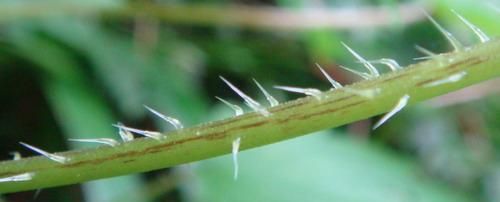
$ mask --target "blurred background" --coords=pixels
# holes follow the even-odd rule
[[[492,37],[500,35],[500,1],[440,0],[435,1],[361,0],[350,1],[330,0],[212,0],[208,1],[188,0],[102,0],[98,1],[48,0],[0,0],[0,155],[2,160],[11,159],[13,150],[27,157],[35,154],[17,144],[21,141],[52,151],[96,147],[96,144],[68,142],[68,138],[120,138],[111,124],[121,122],[132,127],[153,130],[166,131],[174,129],[146,112],[144,104],[177,118],[187,126],[231,117],[233,112],[213,97],[217,95],[239,105],[241,101],[217,76],[222,75],[256,99],[264,100],[251,78],[256,79],[281,102],[299,97],[272,89],[273,84],[329,89],[329,84],[314,65],[319,63],[334,78],[345,85],[360,79],[338,67],[362,68],[340,43],[344,42],[368,59],[393,58],[403,65],[415,63],[414,58],[425,56],[414,47],[420,46],[437,53],[451,50],[444,38],[426,18],[421,9],[427,11],[466,45],[478,43],[476,37],[449,9],[455,10]],[[155,171],[67,186],[0,195],[0,201],[187,201],[208,202],[231,201],[381,201],[386,202],[471,201],[500,202],[500,99],[498,95],[500,80],[493,80],[407,108],[376,131],[371,131],[372,119],[239,153],[240,174],[238,180],[234,181],[231,157],[226,156]]]

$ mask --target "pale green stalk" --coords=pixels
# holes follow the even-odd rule
[[[257,113],[250,113],[224,120],[206,123],[166,134],[167,138],[162,140],[144,138],[121,144],[114,147],[105,146],[94,149],[56,153],[72,160],[64,164],[55,162],[45,157],[24,158],[20,160],[0,162],[0,179],[25,173],[34,173],[31,180],[0,183],[0,193],[12,192],[84,182],[91,180],[169,167],[231,153],[232,141],[241,137],[240,151],[277,142],[325,129],[335,127],[374,116],[391,110],[401,97],[409,95],[409,105],[499,76],[500,72],[500,40],[494,40],[477,46],[468,50],[437,56],[431,60],[412,65],[402,70],[382,75],[375,79],[362,81],[339,89],[325,92],[320,100],[310,97],[295,100],[268,109],[270,116],[263,116]],[[362,95],[371,92],[373,98]]]

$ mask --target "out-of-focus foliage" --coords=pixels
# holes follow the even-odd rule
[[[441,202],[450,201],[470,201],[467,193],[456,193],[438,184],[434,183],[432,179],[422,173],[419,168],[405,158],[398,157],[395,153],[355,138],[349,138],[340,134],[325,132],[253,150],[239,154],[241,173],[237,181],[227,174],[232,172],[230,157],[221,157],[201,163],[195,169],[200,179],[199,197],[198,201],[363,201],[382,201],[386,202],[395,201],[437,201]]]
[[[393,58],[403,65],[414,63],[413,58],[422,56],[414,47],[418,45],[439,53],[450,49],[441,34],[424,18],[408,23],[397,16],[399,5],[418,5],[414,9],[426,8],[440,22],[468,45],[476,43],[474,35],[449,9],[454,9],[491,36],[499,36],[500,3],[492,1],[448,0],[416,2],[410,1],[336,1],[332,0],[318,1],[284,0],[274,1],[109,1],[0,0],[0,117],[1,157],[8,160],[10,151],[19,151],[25,156],[33,154],[16,143],[22,141],[53,151],[96,146],[91,144],[67,142],[67,138],[118,138],[117,131],[110,125],[119,121],[133,127],[162,130],[172,130],[168,125],[146,113],[145,104],[180,120],[187,126],[228,116],[232,113],[212,97],[219,96],[240,104],[237,97],[217,79],[219,74],[225,76],[250,95],[264,100],[251,79],[256,78],[282,102],[296,97],[270,88],[274,84],[310,87],[326,89],[328,84],[315,67],[317,62],[342,83],[347,84],[359,79],[336,67],[343,65],[354,68],[361,67],[341,45],[342,40],[368,59]],[[370,132],[370,119],[324,133],[240,153],[240,179],[232,181],[232,163],[230,157],[222,157],[175,168],[69,186],[47,189],[36,194],[39,201],[350,201],[500,201],[500,125],[500,100],[493,95],[498,81],[492,81],[460,94],[459,98],[445,97],[404,110],[377,131]],[[226,25],[223,19],[211,19],[200,6],[252,17],[249,22],[258,24],[267,19],[248,10],[234,10],[240,5],[300,11],[304,9],[350,9],[362,11],[364,7],[387,8],[395,16],[382,25],[361,28],[357,26],[337,28],[333,26],[287,30],[234,24]],[[35,191],[3,195],[5,201],[28,201],[35,195]],[[161,9],[148,13],[147,7]],[[201,24],[198,15],[207,17]],[[173,10],[161,10],[164,6]]]

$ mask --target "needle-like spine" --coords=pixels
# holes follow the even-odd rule
[[[256,79],[253,79],[254,82],[258,87],[264,95],[268,101],[271,107],[273,107],[279,105],[279,102],[269,93],[268,93]]]
[[[424,13],[427,17],[434,25],[445,37],[453,47],[455,52],[461,51],[464,49],[463,45],[448,31],[445,29],[433,18],[425,11],[423,11]]]
[[[42,155],[54,161],[62,164],[67,163],[70,159],[70,158],[59,155],[53,154],[45,151],[41,149],[23,142],[18,142],[22,145],[33,151]]]
[[[379,76],[380,75],[378,71],[372,64],[362,57],[351,48],[343,42],[341,42],[344,47],[360,62],[369,70],[371,78],[375,78]]]
[[[303,88],[287,86],[274,86],[274,88],[282,90],[291,92],[304,94],[307,95],[312,96],[319,100],[322,96],[322,92],[320,90],[312,88]]]
[[[342,65],[339,65],[339,67],[350,72],[359,76],[363,78],[364,79],[368,80],[373,78],[370,74],[362,72],[357,71],[350,68],[346,67]]]
[[[334,89],[338,89],[343,87],[340,83],[336,81],[332,78],[331,77],[317,62],[316,64],[317,68],[321,71],[324,76],[330,83]]]
[[[491,39],[481,30],[466,19],[454,10],[452,9],[451,11],[467,26],[471,29],[480,40],[483,44]]]
[[[33,172],[27,172],[29,173],[24,173],[7,177],[1,178],[0,179],[0,183],[5,182],[17,182],[28,181],[32,179],[35,175]]]
[[[123,129],[124,125],[122,123],[118,122],[118,123],[114,125],[119,126],[121,127],[117,127],[119,131],[119,134],[123,142],[129,142],[134,140],[134,136],[133,135],[130,131],[126,130]]]
[[[255,111],[256,111],[264,116],[269,116],[270,114],[266,109],[262,107],[259,103],[251,98],[236,87],[222,76],[219,76],[219,78],[244,100],[245,104]]]
[[[96,143],[104,144],[114,147],[112,146],[116,146],[120,143],[115,140],[110,138],[92,138],[88,139],[68,139],[69,141],[78,142]]]
[[[385,58],[380,58],[382,59],[368,61],[368,62],[373,63],[382,64],[387,66],[392,72],[397,71],[402,69],[398,62],[397,61],[393,59]]]
[[[237,105],[231,103],[225,100],[224,99],[217,96],[215,96],[215,98],[222,102],[226,105],[230,107],[230,108],[234,110],[236,116],[242,115],[244,112],[242,108]]]
[[[182,129],[183,127],[182,123],[179,120],[172,117],[167,116],[157,111],[146,105],[143,106],[149,111],[162,119],[173,126],[174,126],[175,129]]]
[[[232,154],[233,162],[234,172],[233,174],[234,180],[237,180],[238,176],[239,169],[238,160],[238,154],[241,141],[241,138],[239,137],[233,141],[232,144]]]
[[[142,135],[148,137],[158,140],[159,140],[165,137],[163,134],[155,131],[150,131],[137,129],[129,127],[123,125],[113,124],[113,126],[118,128],[121,129],[134,133]]]
[[[416,50],[420,52],[425,55],[429,58],[437,56],[437,54],[419,45],[415,45]]]
[[[397,104],[394,106],[392,110],[387,113],[378,121],[374,124],[373,129],[374,130],[381,126],[384,123],[398,112],[404,108],[407,104],[410,97],[410,96],[406,94],[398,100]]]

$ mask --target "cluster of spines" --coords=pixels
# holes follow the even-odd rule
[[[356,58],[357,62],[362,64],[369,72],[361,72],[343,66],[339,66],[365,79],[373,79],[379,77],[380,74],[373,64],[382,64],[388,67],[392,71],[397,71],[403,68],[393,59],[383,58],[375,60],[367,60],[342,41],[342,45]],[[158,140],[162,140],[166,137],[162,132],[142,130],[126,126],[120,123],[113,124],[114,127],[118,128],[119,134],[123,142],[133,141],[134,137],[133,133]],[[344,90],[351,93],[368,98],[372,98],[379,93],[380,89],[376,88],[366,91],[343,87],[343,85],[336,81],[318,64],[316,64],[317,68],[321,71],[331,85],[331,90]],[[254,111],[265,117],[272,115],[265,107],[244,93],[220,75],[220,79],[230,87],[237,95],[241,97],[246,105]],[[405,107],[411,97],[405,93],[398,101],[393,108],[374,124],[373,129],[376,129]],[[41,149],[26,143],[20,142],[20,144],[33,151],[55,162],[63,164],[70,162],[71,158],[57,154],[47,152]],[[455,52],[464,51],[464,47],[456,38],[429,15],[425,13],[428,18],[445,37],[453,47]],[[304,88],[288,86],[274,86],[274,88],[291,92],[304,94],[320,100],[323,95],[322,91],[314,88]],[[479,39],[482,44],[490,40],[488,36],[458,13],[453,10],[452,11]],[[147,106],[143,106],[149,111],[171,125],[177,130],[184,128],[180,121],[174,118],[165,115]],[[466,76],[467,72],[460,72],[428,84],[423,87],[431,87],[452,82],[456,82]],[[69,141],[98,143],[110,146],[115,146],[121,144],[119,141],[109,138],[92,138],[90,139],[69,139]],[[36,174],[32,172],[0,178],[0,182],[14,182],[31,180]],[[241,141],[241,137],[237,137],[232,142],[232,152],[234,168],[234,178],[237,179],[238,171],[237,154],[239,150]],[[252,79],[263,94],[269,103],[270,108],[276,106],[280,103],[256,80]],[[219,97],[215,98],[219,100],[234,110],[236,116],[241,116],[244,112],[242,108]],[[415,59],[425,59],[435,57],[439,55],[420,46],[416,46],[416,49],[428,56]],[[13,152],[14,160],[19,160],[21,157],[18,152]]]

